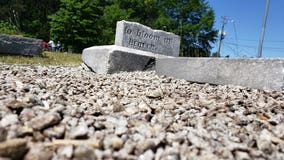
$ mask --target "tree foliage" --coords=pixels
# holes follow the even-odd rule
[[[9,23],[9,25],[13,26],[13,29],[19,31],[20,29],[20,24],[19,17],[21,13],[25,10],[24,1],[22,0],[1,0],[0,3],[0,20],[3,24],[1,25],[4,25],[4,21],[5,23]]]
[[[214,21],[215,17],[214,16],[214,12],[204,0],[170,0],[166,1],[162,1],[160,5],[163,9],[161,11],[160,16],[157,21],[156,27],[160,28],[164,27],[169,31],[173,32],[181,36],[181,56],[185,56],[204,57],[210,56],[211,45],[216,39],[217,31],[213,29]]]
[[[0,0],[0,21],[6,26],[13,26],[13,33],[16,31],[38,38],[48,40],[51,38],[56,41],[58,40],[62,41],[66,49],[71,46],[75,51],[80,52],[85,48],[96,45],[102,45],[113,44],[115,36],[116,22],[122,20],[134,21],[151,27],[157,29],[165,30],[177,34],[181,36],[181,56],[210,56],[211,44],[215,42],[217,32],[213,29],[214,17],[214,12],[205,0]]]
[[[0,21],[4,21],[8,23],[16,29],[19,34],[23,34],[37,38],[48,39],[50,26],[49,25],[48,18],[47,20],[48,15],[52,14],[58,10],[59,6],[59,0],[1,0],[0,3]]]
[[[50,27],[48,19],[48,15],[55,13],[59,8],[60,0],[23,0],[24,2],[24,6],[25,10],[24,11],[20,16],[21,30],[27,33],[28,34],[33,35],[36,37],[48,40]]]
[[[104,26],[100,25],[100,16],[103,12],[102,11],[103,7],[99,0],[61,0],[61,5],[59,10],[54,14],[49,17],[51,21],[50,23],[51,27],[50,32],[52,39],[60,40],[64,43],[68,45],[68,47],[72,47],[76,51],[81,52],[83,48],[88,47],[96,44],[100,44],[101,38],[100,40],[99,34],[102,30]]]
[[[9,23],[4,21],[0,21],[0,33],[7,34],[18,34],[19,33],[17,29],[12,25]]]
[[[101,38],[104,39],[103,44],[112,44],[114,43],[114,39],[116,27],[116,22],[121,20],[125,20],[137,22],[149,26],[153,26],[154,22],[157,18],[158,14],[157,10],[156,0],[114,0],[114,1],[105,7],[103,11],[103,15],[101,21],[105,27],[105,28],[102,32],[103,37]]]

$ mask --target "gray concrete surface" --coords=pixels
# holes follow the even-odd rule
[[[160,75],[164,75],[187,80],[194,82],[215,84],[230,85],[236,85],[259,89],[283,91],[284,75],[284,59],[263,59],[265,58],[257,59],[242,59],[220,58],[157,58],[156,61],[156,73]]]
[[[101,74],[106,74],[117,73],[123,71],[142,71],[152,69],[154,69],[155,62],[155,58],[158,57],[165,57],[165,56],[139,50],[124,47],[115,45],[109,45],[105,46],[96,46],[84,49],[82,55],[83,62],[90,68],[95,72]]]
[[[37,55],[42,56],[42,40],[40,39],[29,38],[25,37],[13,36],[10,35],[0,34],[0,54],[22,55],[30,56]]]
[[[179,56],[180,46],[180,38],[179,36],[172,33],[160,30],[154,30],[144,25],[134,22],[122,21],[118,21],[117,23],[115,41],[115,45],[123,46],[125,47],[132,48],[145,51],[161,54],[169,56],[173,56],[177,57]]]

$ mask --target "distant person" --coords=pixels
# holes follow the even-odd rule
[[[56,52],[61,52],[62,48],[62,45],[60,41],[57,42]]]
[[[56,46],[53,40],[50,40],[48,43],[54,53]]]
[[[44,41],[42,41],[42,48],[45,52],[47,49],[47,43]]]

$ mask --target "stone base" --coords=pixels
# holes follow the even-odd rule
[[[284,59],[242,59],[220,58],[157,58],[156,61],[156,73],[160,75],[164,75],[184,79],[195,82],[228,85],[238,85],[252,88],[268,90],[272,90],[283,91],[284,75]]]
[[[159,56],[160,57],[165,57],[165,56],[154,54],[150,52],[140,51],[141,50],[132,49],[115,45],[109,45],[107,46],[96,46],[84,49],[82,55],[83,62],[95,72],[101,74],[108,74],[115,73],[123,71],[141,71],[145,70],[154,69],[155,61],[155,57]]]
[[[19,55],[32,56],[36,55],[41,56],[42,56],[42,40],[38,39],[23,37],[6,35],[4,34],[0,34],[0,53],[3,54]]]

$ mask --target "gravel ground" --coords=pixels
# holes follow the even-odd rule
[[[83,66],[77,67],[11,65],[0,64],[0,159],[50,160],[83,159],[136,159],[155,160],[216,159],[284,159],[284,96],[282,92],[258,90],[235,86],[214,85],[193,83],[168,77],[158,76],[153,71],[143,72],[122,73],[109,75],[99,75],[89,71]]]

